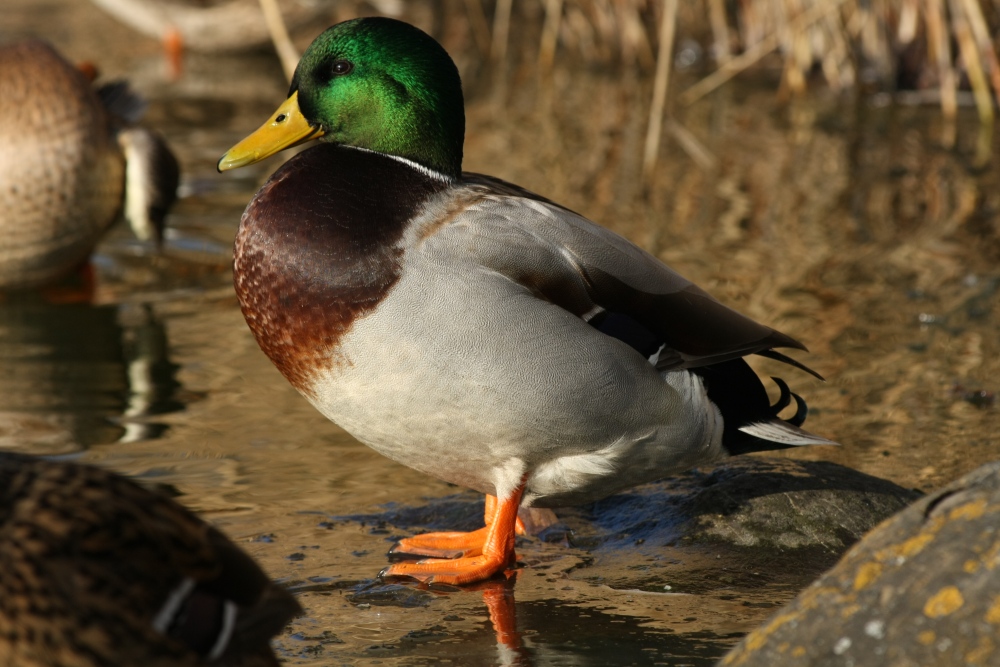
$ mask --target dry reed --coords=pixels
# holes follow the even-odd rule
[[[560,56],[591,64],[649,71],[654,68],[643,164],[645,175],[653,169],[664,127],[677,138],[680,128],[670,117],[670,107],[687,107],[733,78],[755,67],[780,68],[780,91],[785,95],[801,94],[821,80],[832,90],[896,91],[910,86],[922,94],[899,96],[900,103],[938,101],[946,123],[942,143],[954,143],[954,123],[961,100],[972,99],[983,125],[991,125],[1000,99],[1000,0],[701,0],[684,3],[665,0],[431,0],[397,5],[402,18],[434,16],[433,27],[444,34],[443,24],[465,34],[464,43],[474,45],[473,53],[463,55],[495,65],[497,90],[506,90],[507,76],[519,77],[517,68],[531,68],[545,77]],[[701,62],[703,77],[682,91],[671,93],[669,85],[679,45],[694,42],[711,57]],[[337,15],[387,9],[387,3],[341,2]],[[694,148],[693,157],[702,165],[713,163],[710,153]],[[514,63],[507,63],[511,41],[519,47]],[[972,95],[958,93],[966,86]]]
[[[983,125],[992,125],[995,105],[1000,102],[1000,61],[996,36],[1000,31],[1000,2],[985,0],[744,0],[732,5],[719,0],[703,0],[680,9],[675,0],[544,0],[544,19],[536,64],[541,71],[549,71],[560,47],[586,59],[601,61],[618,52],[623,66],[648,67],[656,54],[653,87],[643,165],[646,175],[653,169],[669,99],[668,88],[677,37],[695,35],[710,43],[716,69],[675,97],[680,106],[690,105],[725,82],[776,54],[782,63],[781,89],[790,95],[804,92],[819,73],[830,88],[839,91],[858,87],[894,90],[906,76],[938,92],[942,113],[948,124],[953,124],[959,104],[958,89],[967,84]],[[497,2],[497,15],[508,16],[526,3]],[[951,144],[955,131],[946,129],[944,143]]]

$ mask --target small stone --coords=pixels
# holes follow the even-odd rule
[[[884,621],[878,620],[872,620],[865,624],[864,630],[865,634],[876,639],[880,639],[884,638],[885,625]]]

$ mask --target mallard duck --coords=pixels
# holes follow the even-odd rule
[[[161,138],[149,130],[129,125],[142,108],[140,102],[121,82],[95,90],[83,72],[69,64],[48,43],[32,40],[0,47],[0,146],[0,290],[34,288],[54,281],[81,265],[122,210],[139,238],[159,241],[163,222],[175,194],[178,178],[178,164]]]
[[[771,406],[764,386],[742,357],[756,353],[804,367],[773,348],[806,348],[798,341],[730,309],[632,243],[560,205],[494,177],[462,172],[464,111],[460,77],[450,57],[436,41],[415,27],[388,18],[365,18],[337,24],[320,35],[302,55],[287,98],[268,121],[220,158],[220,171],[253,163],[289,146],[320,137],[321,142],[293,157],[276,171],[247,206],[235,242],[235,287],[244,315],[261,348],[296,389],[330,419],[379,452],[410,467],[487,494],[486,527],[472,533],[433,533],[402,540],[392,552],[432,556],[423,562],[394,564],[382,574],[452,584],[481,581],[511,564],[519,507],[581,504],[730,454],[835,442],[801,430],[806,404],[780,380],[781,398]],[[786,422],[777,415],[794,400],[798,409]]]
[[[94,667],[112,665],[174,666],[217,665],[278,665],[268,642],[301,608],[287,591],[271,582],[252,559],[217,531],[168,498],[100,468],[9,453],[0,454],[0,664],[22,667]]]

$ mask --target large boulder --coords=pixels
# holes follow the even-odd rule
[[[830,570],[756,631],[752,632],[719,663],[726,667],[792,666],[939,666],[1000,664],[1000,461],[986,465],[917,502],[879,526],[854,547]]]

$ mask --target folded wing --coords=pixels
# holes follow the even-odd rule
[[[728,307],[648,253],[623,238],[573,212],[507,183],[486,176],[466,175],[467,186],[482,196],[462,217],[473,228],[468,230],[483,264],[530,288],[539,296],[574,313],[605,333],[627,342],[663,371],[710,365],[756,353],[783,361],[817,374],[772,348],[806,349],[803,344]]]

